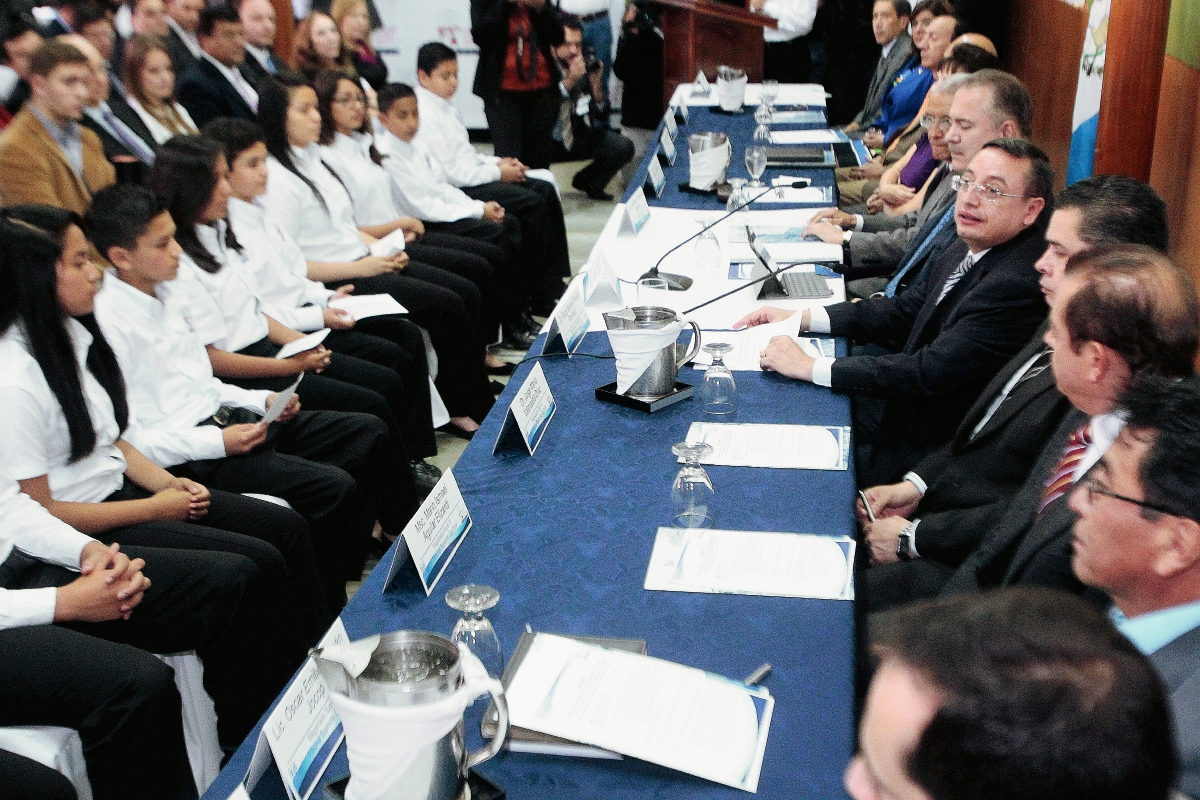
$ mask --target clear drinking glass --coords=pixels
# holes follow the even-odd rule
[[[722,263],[721,249],[714,229],[711,228],[699,235],[694,245],[694,264],[698,270],[715,272],[720,270]],[[702,227],[709,223],[703,220],[696,221]]]
[[[500,598],[499,592],[490,586],[475,584],[468,584],[453,588],[445,594],[445,602],[452,608],[461,612],[462,616],[455,625],[451,637],[454,642],[462,641],[483,664],[489,675],[498,678],[502,675],[505,662],[500,642],[494,628],[483,612],[495,606]]]
[[[671,452],[684,459],[684,464],[674,480],[671,491],[673,526],[683,528],[710,528],[713,523],[711,507],[715,493],[709,476],[700,464],[700,460],[712,452],[712,446],[701,442],[682,442],[674,445]]]
[[[750,188],[762,188],[766,185],[759,179],[766,169],[767,159],[766,149],[760,145],[752,145],[745,150],[745,164],[752,181],[746,185]]]
[[[761,105],[766,107],[768,114],[768,121],[773,114],[773,105],[774,101],[778,95],[779,88],[779,84],[777,80],[763,80],[761,88]]]
[[[669,302],[669,292],[667,280],[661,278],[641,278],[637,284],[637,296],[638,304],[642,306],[654,306],[667,307]]]
[[[741,178],[730,178],[728,181],[731,187],[731,192],[727,202],[726,211],[730,213],[737,211],[745,211],[745,208],[738,208],[747,200],[744,188],[748,180]]]
[[[706,371],[700,389],[701,408],[706,414],[724,415],[733,413],[736,409],[736,385],[731,371],[722,360],[724,355],[733,350],[733,345],[726,343],[703,344],[703,350],[712,356],[712,362]]]

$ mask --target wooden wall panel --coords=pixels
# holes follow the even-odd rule
[[[1060,0],[1020,0],[1011,4],[1011,33],[1009,54],[1005,68],[1021,80],[1030,92],[1034,104],[1033,141],[1048,153],[1056,174],[1056,187],[1060,189],[1064,186],[1070,147],[1071,125],[1079,66],[1087,20],[1087,10],[1073,7]]]
[[[271,0],[276,13],[277,29],[275,44],[275,52],[286,62],[290,60],[291,56],[294,27],[294,11],[290,0]]]
[[[1200,285],[1200,151],[1196,148],[1195,133],[1200,122],[1200,73],[1174,58],[1167,56],[1164,64],[1158,110],[1150,183],[1167,204],[1171,231],[1171,255]]]

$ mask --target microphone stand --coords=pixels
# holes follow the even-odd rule
[[[668,290],[673,291],[684,291],[690,288],[693,283],[692,279],[686,276],[676,274],[659,272],[659,267],[666,258],[685,244],[695,239],[716,225],[738,212],[744,209],[771,191],[787,188],[804,188],[810,185],[812,181],[806,180],[794,181],[789,187],[769,186],[758,195],[746,201],[669,250],[660,258],[653,268],[640,276],[639,280],[650,278],[661,278],[666,281]]]

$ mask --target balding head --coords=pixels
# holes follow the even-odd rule
[[[991,39],[982,34],[976,33],[964,33],[953,40],[945,52],[948,57],[953,50],[955,46],[961,43],[970,44],[979,47],[994,56],[999,56],[994,44]]]

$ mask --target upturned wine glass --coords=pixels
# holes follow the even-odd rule
[[[745,164],[752,181],[747,184],[748,188],[762,188],[766,186],[760,179],[767,166],[767,156],[766,149],[760,145],[752,145],[745,150]]]
[[[736,409],[736,386],[732,372],[723,361],[723,356],[733,350],[733,345],[726,343],[713,343],[703,345],[703,350],[712,356],[712,362],[706,371],[700,389],[701,408],[706,414],[725,415],[733,413]]]
[[[683,442],[673,445],[672,452],[685,461],[674,480],[671,491],[673,526],[683,528],[707,528],[713,525],[712,504],[715,494],[710,477],[700,464],[700,460],[712,452],[712,446],[702,442]]]
[[[489,586],[478,584],[466,584],[450,589],[445,596],[445,602],[452,608],[461,612],[462,616],[455,625],[451,637],[454,642],[462,641],[482,663],[492,677],[500,678],[504,668],[504,658],[499,639],[491,622],[482,613],[494,607],[500,599],[499,591]]]

